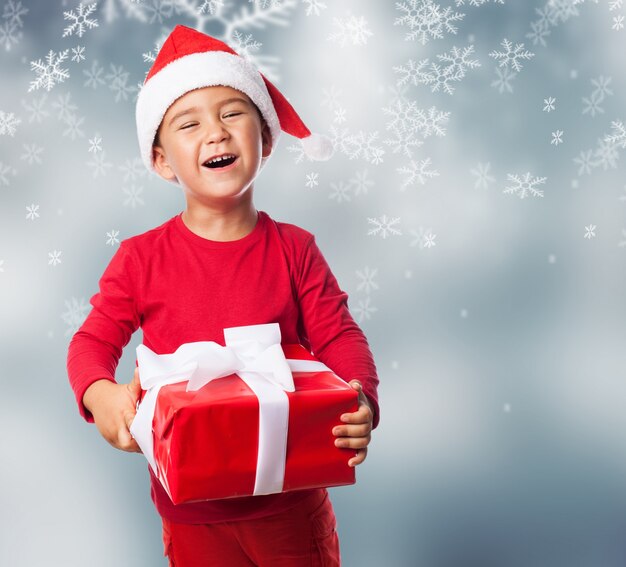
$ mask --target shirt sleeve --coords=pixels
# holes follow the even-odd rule
[[[304,336],[315,356],[346,382],[357,378],[361,383],[364,391],[374,410],[373,427],[377,427],[379,420],[379,410],[377,389],[379,382],[376,368],[368,342],[364,334],[351,315],[348,306],[348,294],[341,290],[336,279],[312,235],[303,250],[296,287],[300,313],[298,328],[300,336]]]
[[[129,246],[123,241],[109,263],[99,281],[99,292],[92,296],[90,303],[93,307],[79,329],[73,336],[68,347],[67,370],[70,384],[75,394],[80,413],[87,422],[94,422],[93,416],[83,404],[84,393],[91,384],[100,379],[108,379],[115,382],[115,372],[123,350],[140,324],[136,287],[133,283],[136,278],[137,270]]]

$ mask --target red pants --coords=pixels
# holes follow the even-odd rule
[[[169,567],[340,567],[339,543],[336,528],[336,520],[328,492],[324,490],[309,497],[293,508],[278,514],[257,519],[209,524],[177,524],[163,519],[163,538],[165,553],[169,558]]]

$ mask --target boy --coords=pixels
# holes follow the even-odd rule
[[[266,213],[255,209],[252,198],[254,180],[275,147],[281,129],[301,139],[306,154],[324,160],[324,143],[312,135],[280,92],[252,66],[222,42],[184,26],[177,26],[166,40],[147,77],[137,102],[137,127],[142,157],[147,167],[165,179],[180,184],[186,197],[187,209],[153,230],[122,241],[100,280],[100,292],[91,298],[93,308],[69,345],[67,371],[83,418],[95,424],[108,443],[124,451],[141,452],[129,431],[141,389],[137,368],[129,384],[116,384],[114,373],[123,348],[140,325],[144,331],[144,344],[159,355],[174,352],[183,342],[214,341],[224,346],[223,328],[278,321],[283,343],[301,343],[359,392],[359,410],[341,417],[344,424],[333,428],[337,446],[357,450],[348,463],[353,467],[364,461],[372,429],[378,425],[377,373],[366,338],[349,313],[346,293],[342,291],[316,244],[312,234],[294,225],[275,221]],[[176,567],[239,566],[287,567],[340,564],[335,516],[325,488],[173,505],[150,466],[151,496],[162,519],[165,554]]]

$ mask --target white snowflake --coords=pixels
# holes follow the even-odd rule
[[[129,72],[124,70],[123,66],[116,67],[114,64],[110,64],[111,72],[105,77],[109,82],[109,88],[116,93],[115,100],[117,103],[121,100],[128,100],[128,94],[138,91],[136,87],[127,84],[129,77]]]
[[[519,60],[528,60],[534,57],[534,53],[524,49],[524,43],[518,43],[514,46],[508,39],[504,38],[501,44],[506,51],[492,51],[489,56],[499,61],[499,67],[510,67],[514,70],[519,73],[523,67]]]
[[[123,206],[127,207],[128,206],[135,208],[139,205],[145,205],[145,203],[141,197],[141,195],[143,192],[143,187],[132,184],[131,183],[130,187],[123,187],[123,191],[127,197],[123,202]]]
[[[613,22],[612,29],[617,31],[624,28],[624,17],[623,15],[620,15],[613,17]]]
[[[434,247],[436,245],[435,241],[436,235],[433,234],[431,228],[425,228],[420,226],[418,230],[411,229],[409,233],[415,237],[410,243],[411,247],[417,246],[421,249]]]
[[[555,110],[555,107],[556,99],[552,97],[548,97],[547,99],[544,99],[544,106],[543,111],[548,113],[551,111]]]
[[[367,295],[374,289],[379,289],[378,284],[374,280],[374,279],[378,272],[378,269],[374,269],[370,271],[369,267],[367,266],[361,271],[356,270],[356,274],[360,282],[357,287],[357,291],[364,290]]]
[[[21,119],[13,113],[5,113],[4,111],[0,111],[0,136],[8,135],[12,137],[14,136],[17,130],[17,126],[21,123]]]
[[[341,181],[337,183],[331,182],[331,187],[333,191],[329,194],[329,199],[336,199],[338,203],[345,201],[351,201],[351,198],[349,194],[351,187],[349,184],[345,184]]]
[[[358,133],[349,135],[342,140],[339,148],[351,159],[363,159],[373,164],[379,164],[382,160],[382,156],[385,152],[381,147],[377,145],[378,132],[368,133],[360,131]],[[338,146],[334,144],[336,148]]]
[[[71,60],[78,63],[86,59],[85,54],[85,47],[79,46],[72,48],[72,50],[73,55],[71,59]]]
[[[381,219],[367,217],[368,222],[374,226],[374,228],[370,229],[367,234],[368,236],[373,235],[381,235],[383,239],[390,235],[401,235],[401,231],[395,227],[400,221],[399,217],[388,219],[386,214],[379,218]]]
[[[329,89],[322,88],[322,95],[321,106],[328,106],[331,111],[342,106],[339,100],[339,96],[342,94],[342,90],[337,89],[334,85]]]
[[[73,296],[69,301],[65,300],[66,311],[61,316],[62,320],[67,324],[67,328],[65,332],[66,337],[74,335],[82,325],[86,318],[89,306],[82,297],[79,301]]]
[[[38,212],[39,208],[39,205],[31,204],[31,206],[25,208],[28,212],[25,218],[32,220],[34,220],[40,216]]]
[[[593,150],[589,150],[585,151],[581,151],[578,157],[573,160],[579,167],[578,172],[578,176],[581,176],[583,174],[591,174],[591,167],[595,166],[593,159]]]
[[[517,194],[522,199],[530,195],[536,197],[544,197],[543,190],[537,188],[537,185],[541,185],[545,183],[547,177],[531,177],[531,174],[528,172],[521,177],[516,174],[507,174],[508,180],[513,182],[513,185],[506,187],[503,192],[509,194]]]
[[[97,178],[101,176],[106,176],[107,169],[112,167],[112,164],[106,160],[106,153],[107,152],[104,151],[94,154],[93,160],[87,162],[87,164],[93,171],[93,177]]]
[[[100,137],[96,134],[93,138],[88,140],[89,146],[88,152],[92,153],[96,153],[100,151],[102,151],[102,138]]]
[[[38,146],[34,144],[24,144],[23,147],[24,153],[20,157],[21,160],[26,161],[29,165],[38,164],[38,165],[42,163],[41,154],[43,152],[43,148]]]
[[[56,84],[63,82],[70,77],[68,70],[59,66],[67,59],[69,50],[67,49],[57,54],[51,49],[46,58],[46,62],[39,60],[35,61],[31,61],[31,71],[35,71],[37,78],[31,82],[29,87],[28,92],[43,87],[49,92]]]
[[[545,19],[541,19],[530,23],[531,31],[526,34],[527,38],[532,41],[533,45],[541,44],[545,48],[547,44],[546,39],[551,33],[550,29],[550,25]]]
[[[480,163],[473,169],[469,171],[476,179],[474,186],[475,188],[488,189],[490,183],[495,182],[495,178],[490,175],[490,164],[488,161],[486,164]]]
[[[60,258],[62,251],[60,251],[54,250],[53,252],[49,252],[48,255],[50,259],[48,263],[50,265],[56,266],[56,265],[61,263],[62,262]]]
[[[221,9],[224,5],[222,0],[204,0],[201,6],[198,7],[198,14],[204,14],[215,15],[218,11],[220,7]]]
[[[374,34],[368,28],[368,22],[362,17],[358,18],[354,16],[350,16],[344,20],[334,17],[333,20],[333,26],[337,29],[326,38],[332,42],[337,42],[343,48],[349,42],[353,45],[366,45],[368,37]]]
[[[327,8],[326,4],[318,0],[302,0],[303,3],[307,5],[306,16],[310,16],[312,14],[319,16],[322,10]]]
[[[406,25],[411,31],[405,35],[405,40],[410,41],[415,40],[419,41],[422,45],[426,45],[430,39],[438,39],[442,38],[444,32],[456,34],[459,29],[452,23],[464,19],[465,14],[457,12],[453,12],[451,8],[447,6],[443,11],[439,4],[435,4],[432,0],[408,0],[408,2],[396,2],[395,5],[398,10],[405,13],[394,21],[394,25]]]
[[[585,232],[586,230],[584,237],[588,239],[590,239],[596,236],[595,231],[597,227],[595,226],[597,225],[590,224],[589,226],[585,226]]]
[[[396,171],[407,175],[400,188],[403,192],[408,186],[413,186],[417,183],[423,185],[426,183],[426,179],[439,176],[439,171],[428,169],[432,165],[430,157],[418,162],[411,160],[408,166],[404,166],[396,169]]]
[[[495,70],[497,77],[498,78],[491,82],[491,86],[498,89],[501,94],[505,91],[512,93],[513,89],[510,82],[514,79],[517,74],[516,72],[511,70],[507,67],[500,69],[498,66]]]
[[[9,165],[5,165],[4,163],[0,161],[0,186],[9,186],[10,182],[9,175],[14,177],[17,175],[17,171],[13,167]]]
[[[600,105],[604,98],[604,97],[593,92],[589,98],[585,97],[581,98],[584,104],[582,114],[586,114],[589,113],[593,118],[598,113],[604,113],[604,109]]]
[[[314,172],[307,174],[307,179],[305,185],[307,187],[312,188],[318,185],[319,184],[318,179],[318,174]]]
[[[7,20],[11,23],[16,25],[22,28],[23,24],[22,17],[26,15],[30,11],[23,6],[21,1],[8,0],[3,9],[3,19]]]
[[[354,309],[355,313],[359,316],[357,319],[359,323],[362,323],[364,319],[370,319],[372,313],[373,313],[379,310],[375,307],[370,305],[371,297],[367,297],[363,300],[359,300],[357,305]]]
[[[126,183],[135,181],[146,176],[147,171],[143,162],[140,158],[134,158],[132,159],[127,159],[123,165],[119,166],[119,170],[123,173],[123,181]]]
[[[563,143],[562,137],[563,133],[563,131],[559,130],[554,131],[556,132],[552,132],[552,139],[550,143],[553,145],[557,146],[562,143]]]
[[[368,188],[374,185],[374,181],[368,178],[368,172],[369,171],[365,170],[361,172],[356,172],[354,177],[350,179],[350,183],[354,188],[354,195],[367,194],[368,192]]]
[[[594,153],[596,160],[593,165],[597,167],[602,166],[605,171],[611,168],[613,169],[617,168],[617,162],[619,158],[618,145],[614,142],[610,140],[600,138]]]
[[[73,140],[84,137],[84,133],[81,129],[85,119],[84,117],[79,117],[76,115],[69,115],[64,121],[67,126],[63,132],[63,136],[66,136]]]
[[[29,103],[28,101],[22,99],[21,103],[24,109],[29,113],[28,118],[29,123],[35,122],[40,123],[44,120],[43,119],[49,116],[49,112],[45,108],[47,97],[45,93],[38,98],[33,100]]]
[[[334,115],[333,121],[334,123],[341,124],[346,121],[346,109],[342,108],[338,108],[334,111],[335,117]]]
[[[489,2],[489,0],[469,0],[469,5],[471,6],[478,7],[483,5],[484,4]],[[465,0],[456,0],[456,6],[459,7],[464,5],[465,4]],[[499,4],[504,5],[504,0],[493,0],[495,4],[496,3]]]
[[[616,145],[626,149],[626,128],[622,121],[613,121],[611,124],[611,128],[614,134],[607,135],[605,139],[610,142],[615,143]]]
[[[100,66],[97,60],[93,60],[92,64],[90,69],[84,69],[83,72],[87,79],[84,83],[84,86],[93,88],[94,90],[100,85],[105,85],[105,80],[103,76],[104,72],[104,68]]]
[[[72,10],[63,13],[63,19],[73,22],[63,30],[63,38],[72,35],[76,32],[77,37],[82,37],[88,29],[98,28],[98,20],[88,17],[96,10],[97,2],[86,6],[82,3],[78,5],[78,15]]]
[[[119,231],[115,230],[110,230],[112,231],[106,233],[107,239],[107,245],[111,245],[112,246],[117,244],[121,241],[117,238],[119,234]]]
[[[67,92],[58,96],[55,102],[52,103],[52,107],[57,110],[57,119],[66,122],[74,115],[78,108],[73,102],[71,98],[71,92]]]
[[[7,52],[11,50],[13,46],[17,45],[22,37],[22,33],[18,25],[9,21],[4,21],[0,26],[0,44],[4,46],[4,47]]]

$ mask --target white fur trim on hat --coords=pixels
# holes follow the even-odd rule
[[[249,62],[240,56],[224,52],[211,51],[187,55],[175,60],[164,67],[144,84],[139,93],[136,109],[136,121],[141,157],[148,170],[154,171],[153,160],[153,144],[158,129],[169,107],[179,98],[188,92],[203,87],[223,85],[236,89],[244,93],[254,102],[261,112],[269,127],[272,139],[272,153],[275,148],[281,132],[280,122],[262,76]]]

